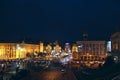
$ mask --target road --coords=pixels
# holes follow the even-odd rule
[[[49,71],[37,72],[33,72],[30,77],[25,78],[25,79],[30,80],[76,80],[75,76],[72,74],[73,73],[68,70],[68,72],[67,70],[65,74],[62,74],[60,70],[51,70]]]
[[[77,80],[72,71],[68,68],[61,66],[61,64],[60,63],[56,63],[56,61],[54,64],[54,62],[50,64],[49,67],[46,67],[46,65],[43,69],[38,65],[36,66],[38,70],[39,67],[40,70],[39,71],[37,70],[31,69],[33,68],[28,68],[30,71],[30,75],[26,77],[19,78],[19,80]],[[10,64],[13,66],[9,68],[8,68],[6,73],[5,71],[4,77],[3,75],[4,80],[8,80],[7,79],[9,80],[12,75],[15,74],[16,74],[15,64]],[[64,69],[66,71],[63,72],[60,70]],[[15,77],[15,80],[16,80],[17,77]],[[22,69],[21,66],[20,69]],[[36,64],[31,64],[34,65]],[[20,75],[22,74],[17,74]]]
[[[120,74],[116,76],[111,80],[120,80]]]
[[[31,75],[28,77],[21,80],[77,80],[73,73],[72,74],[71,70],[67,69],[64,70],[66,70],[64,74],[63,72],[62,74],[61,69],[60,67],[54,67],[53,65],[47,69],[43,70],[45,71],[37,72],[31,72]]]

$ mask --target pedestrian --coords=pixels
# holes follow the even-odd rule
[[[1,64],[2,70],[3,71],[4,71],[4,67],[5,69],[4,64],[4,63]]]
[[[16,70],[16,74],[19,70],[19,64],[17,64]]]
[[[19,67],[16,67],[16,74],[19,70]]]

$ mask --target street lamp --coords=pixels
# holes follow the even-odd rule
[[[20,58],[20,52],[22,48],[19,46],[17,48],[19,51],[19,60]]]

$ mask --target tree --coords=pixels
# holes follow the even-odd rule
[[[106,67],[110,66],[114,64],[114,60],[113,60],[112,56],[108,56],[105,61],[104,67],[105,66]]]

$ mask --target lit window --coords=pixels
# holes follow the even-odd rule
[[[118,44],[116,42],[115,47],[116,51],[118,48]]]

